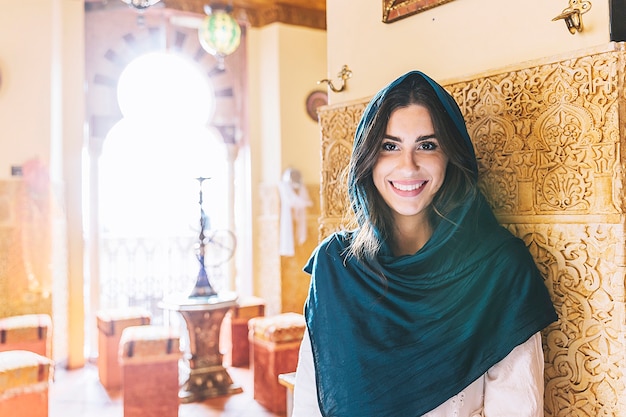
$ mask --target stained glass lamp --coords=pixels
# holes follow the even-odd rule
[[[225,7],[221,8],[215,7],[205,6],[205,11],[207,15],[204,19],[198,31],[199,39],[202,46],[207,52],[215,56],[218,61],[218,68],[224,69],[224,57],[233,53],[239,46],[241,39],[241,28],[237,22],[230,13],[230,9]]]

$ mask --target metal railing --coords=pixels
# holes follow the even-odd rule
[[[99,308],[104,309],[134,306],[143,307],[151,313],[155,324],[161,324],[164,319],[164,311],[157,305],[166,295],[180,293],[190,293],[195,285],[199,267],[195,252],[197,241],[197,236],[190,234],[185,236],[155,237],[105,236],[101,239],[100,266]],[[212,285],[218,290],[224,287],[222,266],[206,267]]]

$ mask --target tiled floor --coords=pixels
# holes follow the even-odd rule
[[[89,362],[84,368],[69,371],[59,366],[55,371],[55,379],[50,388],[50,400],[49,417],[123,417],[123,407],[121,391],[109,392],[99,383],[97,367]],[[252,372],[247,368],[239,368],[229,367],[228,371],[234,383],[241,385],[243,392],[239,394],[211,399],[198,403],[180,404],[179,409],[179,417],[283,417],[286,414],[275,414],[268,411],[256,402],[253,398]]]

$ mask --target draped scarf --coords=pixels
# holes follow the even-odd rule
[[[438,406],[461,391],[531,336],[556,320],[556,314],[545,284],[524,242],[499,225],[482,194],[478,191],[438,224],[428,242],[416,254],[394,257],[385,242],[377,259],[379,264],[374,267],[347,255],[354,232],[337,232],[328,237],[315,249],[304,270],[312,275],[310,288],[304,311],[312,347],[320,409],[324,417],[418,417]],[[355,141],[359,140],[365,126],[360,122]],[[456,121],[458,127],[465,130],[464,123]]]

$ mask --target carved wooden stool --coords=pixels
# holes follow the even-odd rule
[[[48,398],[49,384],[54,364],[52,360],[42,355],[26,350],[13,350],[0,352],[0,416],[48,417]]]
[[[299,350],[305,329],[305,320],[303,315],[295,313],[284,313],[275,316],[254,318],[249,321],[249,336],[252,347],[252,363],[254,387],[254,399],[260,404],[269,410],[276,413],[286,413],[286,391],[279,381],[279,375],[295,371],[297,366]]]
[[[105,388],[110,390],[121,388],[122,379],[121,374],[121,368],[118,362],[118,352],[121,335],[124,329],[131,326],[144,325],[150,324],[151,320],[151,315],[147,310],[135,307],[112,309],[99,311],[96,315],[97,319],[98,335],[98,371],[100,382]]]
[[[27,314],[8,317],[0,319],[0,352],[12,350],[27,350],[49,358],[51,358],[51,319],[49,315],[45,314]]]
[[[122,333],[119,350],[119,358],[122,369],[123,403],[124,417],[177,417],[179,405],[179,379],[178,362],[182,355],[179,335],[173,332],[170,328],[152,325],[126,327]]]
[[[265,301],[257,297],[246,297],[238,300],[236,305],[227,316],[230,322],[231,337],[230,356],[231,366],[238,367],[248,367],[250,363],[250,345],[248,337],[248,323],[250,319],[264,316],[265,308]]]

